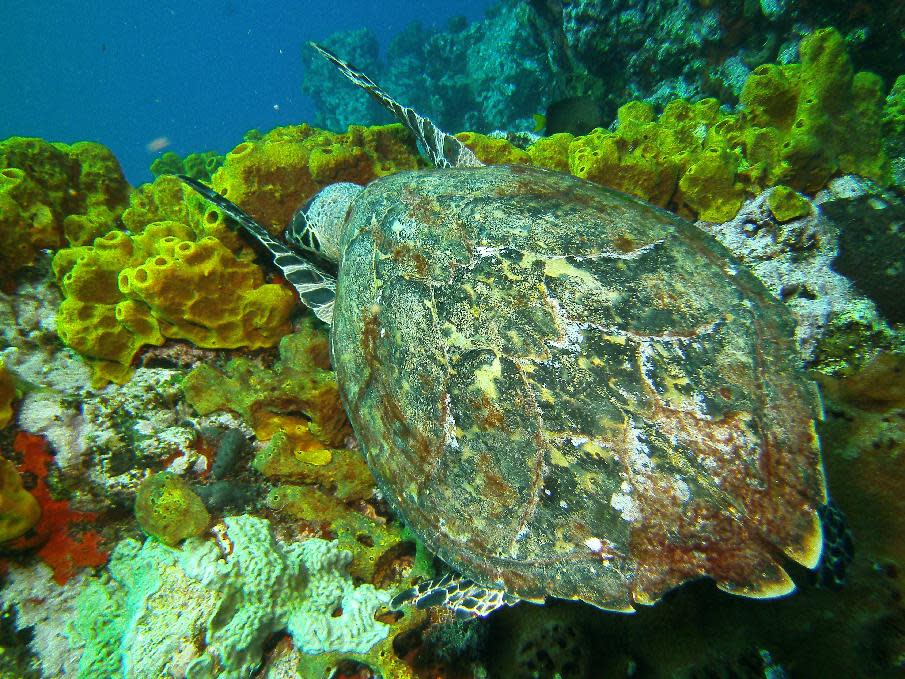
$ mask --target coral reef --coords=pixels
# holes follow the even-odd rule
[[[122,676],[157,676],[165,672],[196,677],[249,677],[260,663],[265,642],[274,633],[287,628],[296,648],[307,655],[335,652],[365,654],[391,631],[389,626],[373,619],[374,613],[389,600],[389,595],[369,585],[355,585],[345,569],[352,555],[329,542],[317,539],[288,543],[275,541],[266,520],[246,515],[226,518],[215,541],[192,538],[178,551],[150,539],[142,545],[132,539],[121,542],[112,553],[109,575],[95,580],[81,593],[75,631],[86,647],[79,666],[79,677]]]
[[[891,323],[905,323],[905,303],[900,292],[905,286],[905,234],[900,229],[905,220],[905,201],[894,193],[885,191],[866,182],[858,182],[856,195],[849,194],[822,201],[820,208],[840,229],[839,251],[833,263],[834,269],[851,281],[860,292],[872,299],[885,319]]]
[[[452,21],[447,32],[430,31],[419,24],[411,24],[394,39],[387,49],[386,65],[379,63],[376,38],[364,29],[329,36],[323,43],[363,70],[407,105],[429,114],[438,125],[452,131],[470,130],[486,132],[496,129],[531,130],[535,124],[532,117],[548,104],[573,92],[568,88],[569,57],[562,40],[558,40],[553,24],[530,3],[502,2],[488,10],[485,20],[469,25],[463,21]],[[363,93],[354,91],[331,66],[310,50],[304,50],[302,55],[306,73],[302,90],[314,99],[317,109],[315,125],[340,131],[350,124],[372,124],[387,121],[386,114]]]
[[[556,135],[521,149],[506,140],[470,132],[458,135],[486,162],[530,162],[562,170],[636,195],[690,217],[717,223],[735,217],[745,198],[776,184],[784,187],[772,193],[770,209],[781,223],[803,216],[804,204],[794,191],[815,192],[834,175],[850,171],[880,181],[889,178],[889,167],[880,136],[883,126],[895,128],[895,104],[885,103],[880,78],[868,72],[854,73],[840,33],[826,28],[807,35],[800,45],[801,64],[759,66],[741,88],[741,110],[735,114],[722,111],[716,100],[671,101],[658,117],[650,104],[633,101],[619,108],[619,122],[613,131],[598,129],[583,137]],[[270,347],[285,333],[294,298],[287,289],[265,283],[260,270],[247,259],[249,251],[217,211],[184,194],[173,178],[163,177],[135,192],[121,220],[135,235],[115,230],[87,245],[60,250],[53,267],[65,296],[57,321],[60,337],[92,362],[96,385],[129,378],[133,359],[143,346],[161,346],[169,338],[183,338],[202,348]],[[230,152],[212,178],[212,185],[276,232],[289,221],[296,208],[325,184],[341,180],[365,184],[380,176],[421,165],[405,132],[399,125],[369,128],[352,126],[342,135],[303,126],[279,128],[244,142]]]
[[[301,89],[316,102],[317,112],[312,123],[318,127],[340,132],[351,125],[390,123],[390,117],[381,106],[363,91],[337,87],[342,78],[332,66],[303,50],[302,59],[306,70]],[[369,73],[377,73],[379,45],[373,33],[367,27],[351,30],[328,37],[322,44],[331,49],[341,49],[351,63]]]
[[[381,176],[424,166],[408,134],[400,125],[366,127],[351,125],[345,133],[339,134],[317,129],[308,125],[277,127],[259,138],[241,143],[227,154],[223,165],[212,177],[212,187],[229,198],[275,233],[280,231],[289,223],[294,212],[325,185],[340,181],[366,184]]]
[[[109,230],[126,205],[129,187],[115,158],[107,148],[95,143],[83,142],[71,145],[50,143],[36,138],[12,137],[0,142],[0,253],[0,285],[6,284],[16,271],[33,263],[37,252],[43,248],[56,248],[66,244],[82,244]]]
[[[233,359],[221,371],[207,364],[200,365],[187,375],[183,386],[188,403],[203,415],[219,410],[229,410],[239,414],[248,425],[254,429],[261,440],[271,439],[277,431],[282,431],[289,440],[293,452],[309,462],[319,460],[322,465],[330,460],[326,449],[342,446],[352,431],[341,404],[333,373],[330,369],[327,341],[323,333],[316,329],[312,320],[305,319],[298,332],[284,337],[279,343],[279,356],[271,370],[262,369],[252,361],[242,358]]]
[[[35,671],[31,665],[15,666],[6,671],[3,676],[25,679],[29,677],[74,677],[78,675],[79,659],[83,650],[79,646],[71,647],[69,626],[77,616],[76,602],[89,581],[89,576],[84,572],[77,575],[63,585],[54,581],[50,567],[40,561],[26,566],[12,566],[0,592],[0,604],[5,615],[14,618],[15,629],[29,633],[28,647],[37,661]],[[7,648],[0,658],[6,659],[13,649]]]
[[[503,140],[467,132],[457,136],[487,163],[531,162],[544,167],[569,171],[575,175],[637,196],[688,217],[716,223],[734,218],[745,199],[775,185],[785,185],[770,198],[781,222],[803,215],[804,205],[791,190],[814,194],[834,176],[849,172],[882,182],[889,179],[889,165],[881,137],[884,106],[882,82],[870,72],[854,73],[841,36],[834,29],[821,29],[803,38],[801,45],[802,63],[784,66],[764,65],[754,70],[744,83],[738,113],[725,113],[715,99],[704,99],[692,104],[680,98],[669,102],[658,117],[650,104],[636,100],[619,107],[617,124],[613,130],[598,129],[580,138],[565,134],[533,142],[524,151]]]
[[[445,130],[489,132],[495,129],[530,131],[533,127],[532,115],[572,96],[590,96],[603,108],[605,120],[613,119],[618,108],[632,98],[661,108],[675,98],[694,100],[712,96],[734,105],[748,76],[757,66],[774,61],[783,65],[796,61],[798,40],[820,26],[836,26],[859,68],[871,67],[890,83],[900,74],[902,39],[898,32],[887,28],[905,21],[900,2],[881,0],[854,9],[840,0],[816,4],[795,0],[768,2],[662,0],[576,1],[561,3],[502,1],[487,11],[485,19],[469,24],[463,20],[452,20],[444,31],[411,24],[388,45],[385,62],[379,61],[376,38],[365,30],[350,31],[331,36],[323,42],[361,68],[405,104],[430,114]],[[339,85],[340,79],[312,54],[303,50],[306,74],[302,89],[317,103],[316,124],[339,131],[351,123],[372,124],[386,120],[382,111],[363,94]]]
[[[774,198],[777,191],[786,192],[778,186],[746,202],[735,217],[723,223],[699,223],[701,227],[713,235],[728,248],[761,279],[776,297],[784,301],[797,317],[796,337],[805,357],[813,358],[820,338],[825,335],[828,324],[858,303],[862,304],[868,319],[880,321],[872,304],[861,297],[848,280],[833,268],[839,245],[839,227],[806,200],[807,214],[797,219],[779,220],[770,205],[789,198]],[[845,189],[852,182],[847,177],[834,181],[824,197],[828,198]]]
[[[109,379],[122,383],[131,373],[131,361],[142,345],[162,345],[165,337],[191,340],[197,346],[218,348],[271,346],[289,329],[288,319],[296,301],[289,290],[279,285],[265,283],[259,266],[240,258],[213,236],[200,237],[183,223],[163,221],[150,224],[139,234],[131,236],[122,231],[113,231],[95,240],[93,245],[60,250],[54,258],[54,271],[65,296],[58,313],[57,326],[62,341],[92,360],[96,386]]]
[[[40,507],[40,518],[31,531],[7,544],[8,548],[18,551],[36,549],[37,556],[53,569],[54,581],[63,585],[82,568],[100,566],[106,563],[107,553],[100,550],[101,536],[93,530],[85,528],[83,524],[91,524],[98,518],[96,513],[73,510],[68,500],[56,499],[48,484],[48,476],[51,471],[52,457],[43,438],[22,432],[16,436],[13,450],[23,458],[18,467],[19,473],[30,475],[34,480],[34,488],[29,491]]]
[[[271,347],[289,330],[288,318],[295,305],[293,293],[284,286],[265,283],[262,271],[250,260],[251,250],[226,224],[222,215],[195,195],[185,196],[180,181],[165,175],[133,192],[121,220],[130,232],[111,229],[88,245],[60,249],[52,266],[65,296],[56,320],[61,339],[91,361],[97,387],[111,380],[120,384],[131,376],[133,359],[143,346],[160,346],[168,339],[185,339],[202,348]],[[419,166],[420,162],[400,125],[372,128],[354,127],[339,136],[306,126],[279,128],[255,140],[243,142],[228,154],[222,167],[214,173],[213,186],[276,230],[287,224],[295,210],[321,187],[340,179],[365,183],[386,174]]]
[[[397,96],[453,131],[487,163],[527,163],[571,173],[628,192],[694,219],[736,253],[798,317],[798,341],[825,397],[827,418],[820,431],[832,495],[851,520],[857,548],[849,585],[838,594],[815,587],[808,572],[792,571],[800,592],[773,602],[739,601],[700,581],[672,593],[657,606],[623,617],[561,602],[510,607],[484,620],[454,621],[446,611],[386,610],[392,593],[444,569],[393,516],[358,450],[337,392],[324,326],[307,317],[294,322],[295,296],[254,261],[254,253],[223,215],[166,174],[180,172],[206,180],[277,234],[321,187],[340,180],[366,184],[384,175],[425,166],[401,125],[357,126],[379,120],[379,107],[306,49],[306,85],[323,111],[317,122],[340,133],[303,125],[251,133],[228,154],[161,155],[152,166],[157,179],[130,192],[111,153],[96,144],[63,145],[16,137],[0,146],[0,418],[0,539],[4,548],[3,635],[15,628],[34,656],[0,653],[0,672],[7,676],[380,677],[516,677],[894,676],[905,667],[901,573],[905,562],[902,450],[905,445],[905,312],[898,291],[903,285],[902,199],[896,193],[905,175],[905,75],[892,82],[902,59],[867,60],[895,45],[894,31],[878,31],[881,10],[893,21],[903,10],[881,1],[876,14],[832,0],[816,9],[796,0],[740,4],[737,0],[535,3],[504,1],[473,25],[454,19],[443,32],[412,25],[391,44],[385,67],[367,30],[325,41]],[[585,134],[531,135],[532,115],[575,95],[600,106],[618,122]],[[825,16],[838,28],[813,30]]]

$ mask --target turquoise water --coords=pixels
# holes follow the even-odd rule
[[[182,155],[202,150],[228,151],[249,128],[267,129],[312,118],[312,102],[298,90],[303,73],[300,57],[305,42],[366,25],[384,46],[411,21],[442,28],[451,16],[479,19],[488,3],[457,1],[438,4],[419,2],[349,2],[326,5],[315,2],[256,5],[238,2],[91,3],[4,3],[0,39],[13,56],[0,76],[0,99],[7,103],[0,119],[0,136],[27,134],[60,141],[96,140],[114,149],[130,181],[136,184],[151,178],[147,168],[156,155],[154,140],[168,140],[166,148]]]

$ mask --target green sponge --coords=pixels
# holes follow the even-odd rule
[[[185,538],[199,535],[205,531],[210,522],[210,515],[201,500],[179,476],[170,472],[161,472],[148,477],[140,486],[136,497],[135,510],[136,519],[144,532],[170,546],[175,546]]]

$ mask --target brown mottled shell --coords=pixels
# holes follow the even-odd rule
[[[524,166],[492,166],[403,173],[377,180],[355,200],[343,238],[332,344],[338,380],[350,418],[384,495],[431,550],[468,577],[533,601],[549,596],[581,600],[608,610],[629,610],[690,579],[709,575],[725,590],[758,598],[786,593],[794,587],[780,564],[784,554],[809,567],[816,564],[823,541],[815,507],[825,501],[825,487],[815,431],[816,393],[799,368],[788,311],[727,250],[688,222],[630,197],[567,175]]]

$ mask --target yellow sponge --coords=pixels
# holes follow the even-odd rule
[[[196,242],[170,236],[162,239],[154,249],[154,253],[138,266],[124,268],[119,275],[119,290],[125,297],[144,303],[159,323],[163,336],[188,340],[199,346],[209,348],[261,347],[272,346],[289,331],[288,318],[295,304],[295,298],[290,290],[280,285],[264,283],[261,269],[252,263],[240,260],[214,237],[205,237]]]

